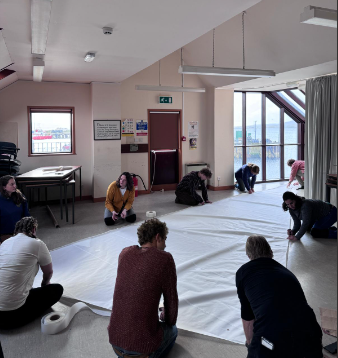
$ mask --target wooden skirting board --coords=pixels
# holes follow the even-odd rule
[[[216,187],[209,185],[208,184],[208,189],[212,191],[216,191],[229,190],[234,190],[235,188],[235,186],[234,185],[228,186],[222,186]]]

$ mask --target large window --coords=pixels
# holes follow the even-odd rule
[[[46,107],[28,107],[29,135],[29,156],[46,155],[75,154],[75,147],[74,108]]]
[[[260,173],[257,178],[258,181],[281,180],[288,178],[290,174],[290,168],[286,163],[288,159],[303,159],[304,145],[303,132],[304,134],[305,108],[305,97],[304,93],[298,90],[286,90],[277,92],[235,92],[234,101],[234,171],[247,162],[256,164],[261,168]]]

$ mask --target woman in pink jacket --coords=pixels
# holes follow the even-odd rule
[[[305,162],[301,160],[290,159],[287,161],[287,165],[291,167],[291,172],[289,180],[287,187],[289,187],[294,179],[296,178],[300,186],[297,190],[302,189],[304,189],[304,176],[305,166]]]

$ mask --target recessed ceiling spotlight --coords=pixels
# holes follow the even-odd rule
[[[106,35],[112,35],[113,31],[113,28],[109,27],[103,27],[103,34]]]
[[[85,57],[84,60],[86,62],[92,62],[95,58],[95,53],[91,52],[88,52]]]

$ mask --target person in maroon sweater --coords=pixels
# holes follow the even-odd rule
[[[110,323],[108,327],[109,341],[112,345],[116,355],[121,358],[135,357],[142,358],[164,358],[174,345],[178,332],[176,326],[178,311],[177,279],[175,262],[171,254],[165,251],[168,229],[165,223],[155,218],[144,222],[137,231],[140,246],[132,246],[126,248],[120,253]],[[164,297],[164,308],[160,308],[161,312],[159,321],[159,305],[162,293]]]

